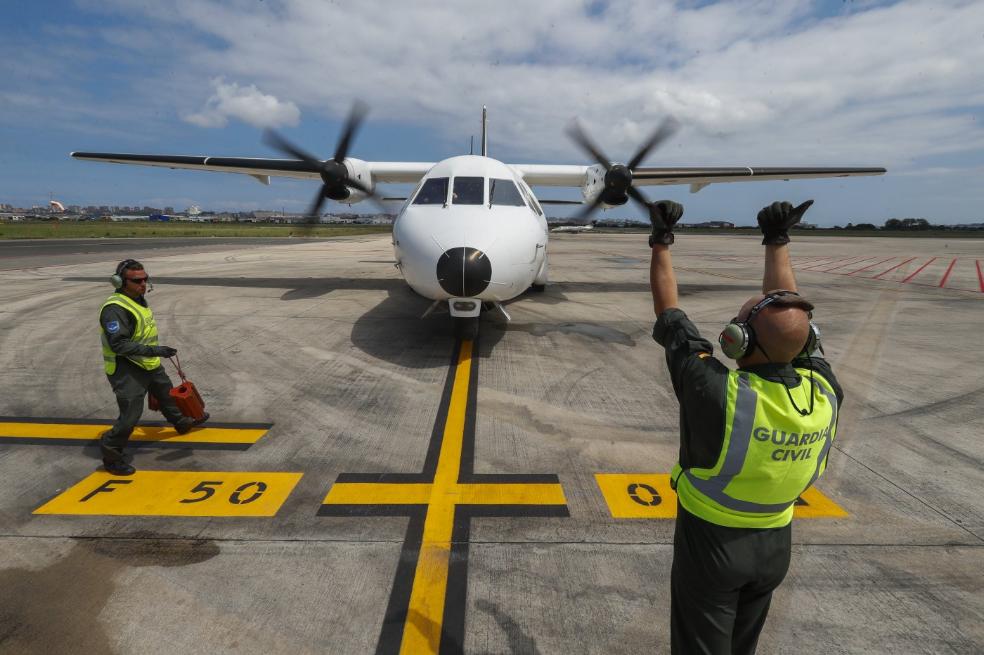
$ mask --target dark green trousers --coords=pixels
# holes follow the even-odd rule
[[[123,451],[134,428],[142,415],[145,397],[148,392],[156,397],[166,420],[173,424],[183,417],[170,395],[172,384],[162,365],[150,371],[145,370],[122,357],[117,357],[116,371],[108,377],[119,406],[119,416],[111,429],[101,435],[100,446],[104,461],[122,461]]]
[[[730,655],[754,653],[768,612],[773,592],[783,580],[789,567],[791,547],[791,524],[782,528],[764,529],[730,528],[709,523],[689,513],[679,505],[674,538],[674,555],[671,573],[671,646],[673,654]]]

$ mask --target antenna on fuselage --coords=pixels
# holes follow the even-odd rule
[[[488,156],[487,147],[487,107],[483,105],[482,120],[481,154],[484,158]]]
[[[471,135],[470,140],[470,150],[469,154],[472,155],[474,154],[474,137],[475,136]]]

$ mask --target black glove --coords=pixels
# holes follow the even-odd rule
[[[757,217],[758,223],[763,235],[762,245],[781,245],[789,243],[788,231],[791,227],[799,222],[808,208],[813,204],[813,200],[809,200],[794,208],[789,202],[774,202],[760,211]]]
[[[177,350],[175,348],[167,346],[153,346],[154,354],[156,356],[168,358],[175,356],[177,354]]]
[[[683,215],[684,209],[681,204],[668,200],[662,200],[650,204],[649,209],[652,232],[649,238],[650,248],[657,244],[669,245],[674,243],[673,227]]]

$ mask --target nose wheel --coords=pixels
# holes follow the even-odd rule
[[[477,316],[473,317],[453,317],[455,338],[463,340],[475,340],[478,335],[480,317]]]

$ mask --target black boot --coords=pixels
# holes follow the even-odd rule
[[[106,471],[113,475],[120,476],[129,476],[135,473],[136,469],[122,460],[108,460],[104,459],[103,464]]]
[[[194,419],[187,416],[182,416],[174,425],[176,432],[180,435],[186,434],[194,427],[195,423]]]

